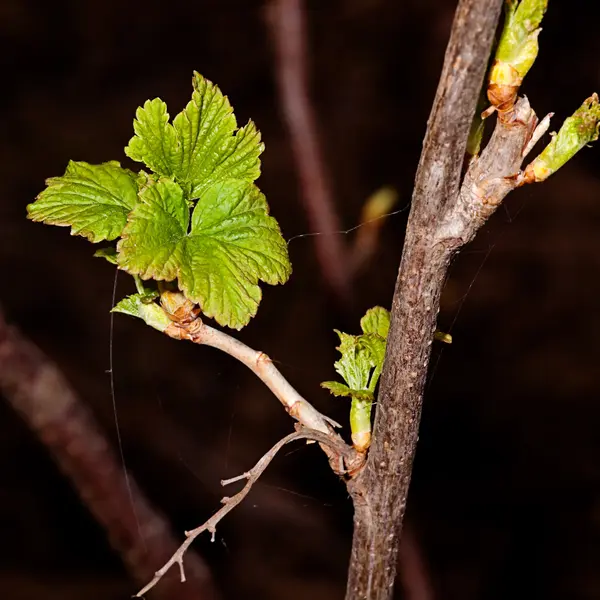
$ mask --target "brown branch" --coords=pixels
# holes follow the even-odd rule
[[[347,250],[338,233],[342,228],[335,210],[328,176],[318,140],[316,120],[312,109],[308,91],[306,56],[306,26],[302,0],[273,0],[268,7],[267,17],[276,53],[276,76],[283,115],[288,128],[293,152],[300,180],[301,195],[311,231],[320,233],[314,238],[317,257],[321,268],[323,279],[343,306],[347,306],[351,300],[352,270]]]
[[[254,372],[273,393],[291,416],[308,428],[313,429],[329,434],[333,432],[332,426],[341,427],[338,423],[318,411],[293,388],[265,353],[253,349],[231,336],[206,324],[199,317],[190,322],[180,323],[173,323],[163,332],[174,339],[184,339],[200,345],[207,345],[218,349],[237,359]]]
[[[131,476],[126,473],[98,427],[92,414],[77,396],[57,367],[13,327],[8,326],[0,312],[0,390],[6,399],[45,445],[63,473],[67,476],[89,510],[104,527],[111,544],[119,554],[134,580],[139,583],[148,581],[155,569],[178,547],[164,516],[150,505]],[[161,589],[161,597],[171,600],[211,600],[218,597],[205,564],[197,555],[190,555],[189,560],[191,579],[189,586],[182,587],[173,578]]]
[[[291,442],[300,439],[312,440],[330,446],[343,456],[350,450],[344,443],[333,439],[328,435],[318,431],[301,428],[297,431],[290,434],[278,442],[266,453],[260,459],[252,469],[240,476],[220,481],[223,486],[244,479],[248,481],[238,493],[231,497],[224,497],[221,501],[223,505],[219,510],[202,525],[185,533],[186,539],[168,561],[155,574],[152,580],[137,593],[134,597],[140,597],[144,595],[158,583],[171,567],[177,564],[180,572],[181,582],[185,582],[186,578],[183,563],[183,558],[189,547],[198,536],[205,531],[210,532],[214,538],[217,524],[230,512],[243,501],[259,478],[282,447]]]
[[[332,427],[341,427],[335,421],[319,412],[293,388],[265,353],[254,350],[235,338],[206,324],[197,316],[200,311],[179,292],[162,292],[161,297],[161,308],[173,321],[163,332],[174,339],[187,340],[197,344],[211,346],[223,351],[241,362],[254,372],[276,396],[288,413],[304,427],[321,432],[330,438],[331,443],[320,445],[328,457],[332,470],[340,476],[352,475],[363,466],[365,456],[346,444]],[[343,453],[337,452],[336,447],[345,448]]]
[[[401,525],[405,509],[420,419],[424,386],[439,306],[439,299],[451,257],[460,245],[459,238],[447,239],[437,236],[441,220],[459,211],[460,174],[469,130],[482,84],[501,7],[503,0],[460,0],[446,53],[443,70],[431,114],[418,169],[402,259],[392,304],[392,317],[374,427],[374,437],[366,467],[349,486],[355,503],[354,532],[346,600],[387,600],[392,597]]]

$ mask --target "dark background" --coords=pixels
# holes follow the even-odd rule
[[[426,564],[436,599],[491,600],[504,598],[585,599],[600,598],[600,377],[597,346],[600,338],[600,147],[584,151],[547,183],[514,192],[472,244],[455,260],[443,299],[440,328],[453,334],[454,345],[435,349],[407,518]],[[62,174],[69,158],[97,163],[116,158],[131,167],[122,150],[131,135],[134,109],[149,97],[161,96],[174,115],[190,97],[193,68],[214,81],[229,95],[240,123],[252,116],[267,143],[260,183],[287,239],[309,231],[274,83],[274,61],[261,1],[215,0],[156,2],[101,0],[3,0],[0,4],[0,62],[3,82],[0,95],[0,301],[8,317],[60,366],[114,442],[116,429],[108,376],[113,267],[92,257],[93,247],[65,230],[27,222],[24,208],[44,186],[44,178]],[[396,187],[406,207],[455,5],[451,0],[314,0],[309,3],[311,90],[343,227],[355,226],[366,196],[385,183]],[[114,321],[114,369],[117,408],[126,463],[149,497],[170,516],[176,532],[201,524],[219,504],[221,478],[240,474],[291,427],[290,419],[251,372],[218,351],[176,342],[120,314]],[[225,598],[342,599],[351,535],[351,507],[344,491],[315,449],[296,446],[278,457],[246,502],[221,524],[214,545],[205,540],[195,546],[211,566]],[[128,597],[136,590],[103,534],[40,444],[5,402],[0,408],[0,596],[13,599],[115,599]],[[344,315],[323,287],[310,237],[290,242],[294,274],[286,287],[266,288],[258,316],[238,337],[269,354],[302,393],[326,412],[345,422],[348,406],[319,389],[319,382],[332,378],[336,340],[332,328],[355,331],[360,313],[374,304],[390,305],[407,212],[387,219],[377,254],[354,287],[354,318]],[[551,0],[541,39],[542,53],[523,88],[539,115],[555,111],[554,128],[600,85],[600,4],[589,0]],[[119,276],[118,298],[131,291],[128,277]]]

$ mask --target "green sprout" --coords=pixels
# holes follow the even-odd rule
[[[496,51],[495,58],[490,73],[488,87],[488,97],[493,106],[501,111],[511,110],[514,105],[518,91],[524,78],[535,61],[539,51],[538,37],[541,30],[540,25],[548,4],[548,0],[507,0],[506,5],[505,22]]]
[[[323,382],[321,386],[330,391],[334,396],[351,397],[350,422],[352,441],[357,450],[364,453],[370,445],[371,437],[371,411],[376,387],[382,371],[390,320],[390,312],[381,307],[375,307],[368,310],[361,320],[362,335],[353,336],[336,330],[341,342],[338,348],[342,356],[334,365],[336,371],[344,379],[345,384],[334,381]]]
[[[597,94],[592,94],[572,116],[566,119],[558,133],[554,134],[551,141],[542,152],[526,168],[523,177],[523,183],[541,182],[545,180],[562,166],[586,145],[597,140],[599,135],[600,117],[600,106]]]

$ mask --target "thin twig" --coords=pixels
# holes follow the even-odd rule
[[[166,519],[146,499],[131,475],[127,476],[98,426],[91,412],[77,396],[57,367],[13,327],[8,327],[0,312],[0,392],[45,445],[60,468],[74,486],[82,501],[105,529],[110,542],[119,554],[134,580],[139,583],[147,581],[158,565],[175,550],[176,543]],[[189,563],[193,583],[183,588],[170,579],[168,585],[164,587],[162,597],[171,600],[205,600],[218,598],[207,567],[197,555],[189,555]]]
[[[231,497],[224,497],[221,501],[224,505],[202,525],[185,533],[186,539],[168,561],[155,574],[153,579],[134,596],[141,597],[156,585],[173,565],[177,564],[179,567],[181,582],[185,582],[186,578],[183,563],[184,556],[189,547],[198,536],[205,531],[209,531],[214,538],[217,524],[230,512],[243,501],[259,478],[282,447],[291,442],[300,439],[312,440],[332,447],[337,452],[343,455],[349,450],[344,444],[319,431],[302,428],[290,434],[275,444],[268,452],[264,454],[252,469],[240,476],[220,481],[223,486],[245,478],[248,482],[238,493]]]
[[[282,110],[290,135],[292,148],[300,180],[302,198],[311,230],[320,234],[314,237],[316,252],[324,280],[344,307],[349,305],[352,297],[352,269],[342,237],[337,234],[342,228],[334,206],[330,183],[318,139],[316,122],[308,92],[306,57],[307,53],[306,42],[307,36],[303,0],[273,0],[268,7],[268,19],[276,54],[276,76]]]
[[[318,431],[328,436],[335,444],[320,444],[328,457],[332,468],[336,474],[344,475],[348,472],[355,473],[364,463],[364,455],[346,445],[332,427],[342,427],[332,419],[321,413],[299,394],[296,390],[285,378],[265,353],[254,350],[235,338],[206,324],[198,316],[190,321],[185,314],[179,322],[174,322],[163,332],[176,339],[184,339],[197,344],[212,346],[226,353],[240,361],[255,373],[276,396],[289,414],[303,426],[309,429]],[[344,458],[337,451],[331,450],[335,446],[346,448]]]
[[[174,323],[165,330],[166,334],[176,339],[184,339],[200,345],[206,345],[219,349],[240,361],[258,376],[280,401],[290,415],[306,427],[328,434],[332,432],[332,427],[341,427],[338,423],[316,410],[308,401],[303,398],[285,378],[265,353],[255,350],[233,337],[204,323],[199,317],[190,322],[184,323]]]

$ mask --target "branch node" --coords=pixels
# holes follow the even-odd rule
[[[246,480],[250,478],[251,474],[250,472],[246,472],[242,474],[228,479],[221,480],[221,482],[220,482],[222,486],[226,486],[232,483],[234,483],[241,480],[246,479]]]
[[[211,541],[214,542],[216,538],[216,526],[224,517],[243,501],[259,478],[281,448],[289,442],[300,439],[313,439],[337,452],[339,456],[345,456],[353,451],[335,434],[329,435],[319,431],[303,428],[290,434],[278,442],[256,463],[254,467],[242,476],[234,479],[246,478],[247,482],[239,492],[230,498],[223,498],[222,501],[224,505],[202,525],[192,530],[185,532],[186,539],[171,557],[155,575],[149,583],[137,593],[135,597],[140,597],[154,587],[171,567],[176,563],[179,565],[181,574],[183,574],[183,557],[191,544],[202,532],[207,531],[211,532]]]
[[[185,584],[186,580],[185,571],[183,563],[183,557],[181,557],[177,562],[179,568],[180,574],[180,582]]]

